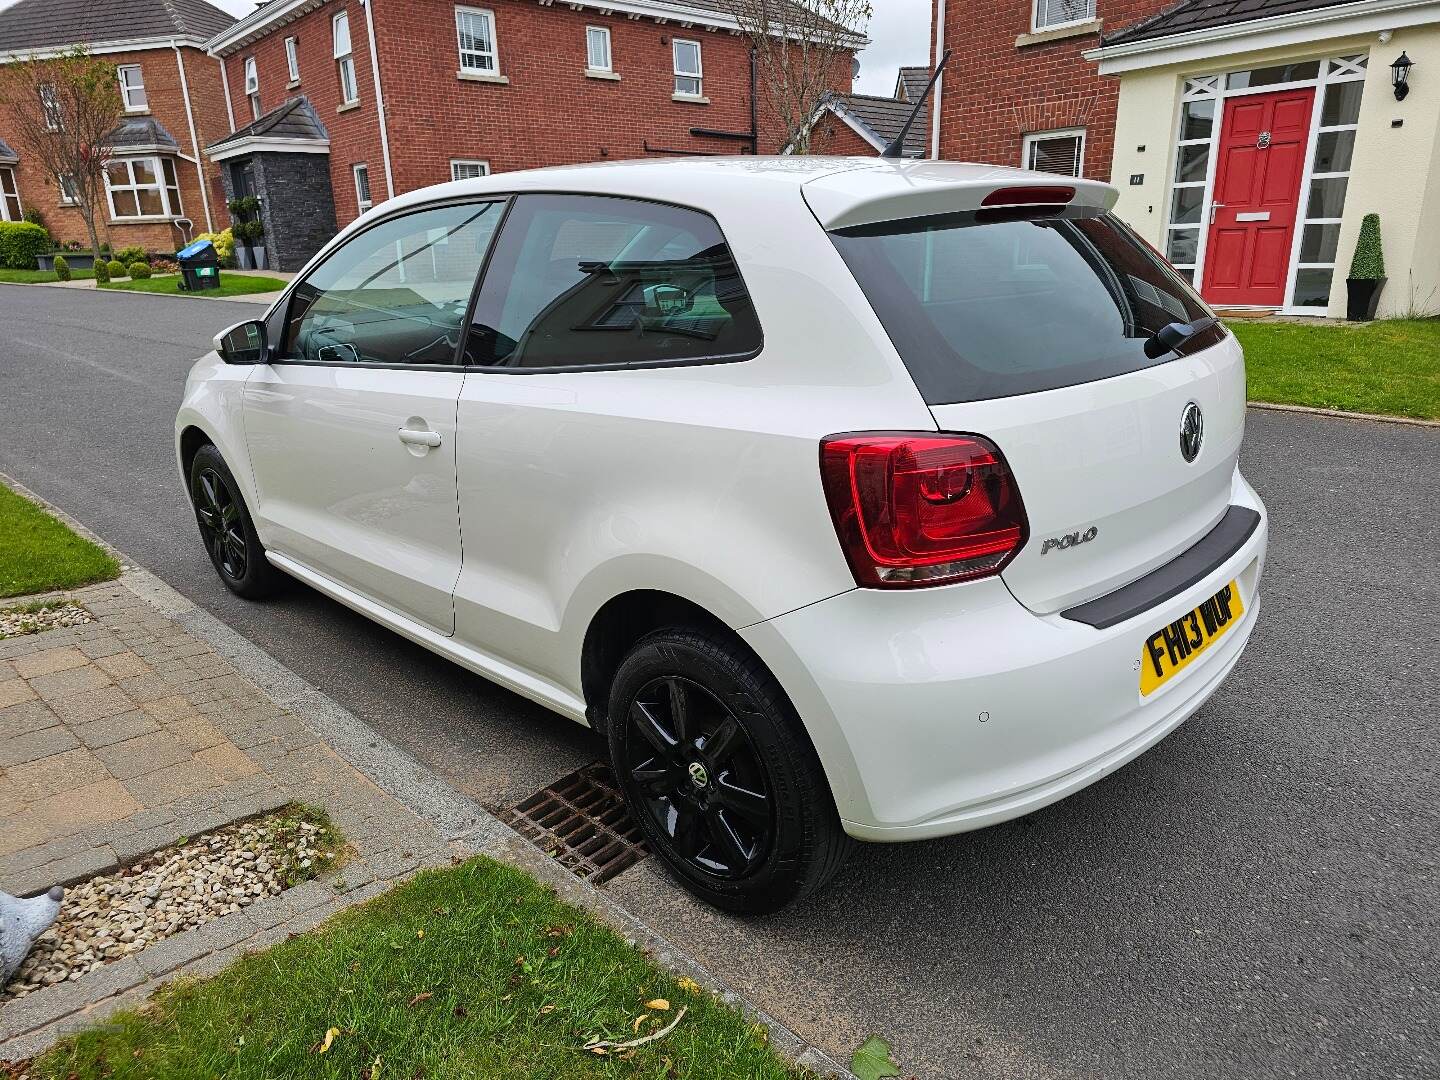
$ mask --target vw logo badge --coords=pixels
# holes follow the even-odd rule
[[[1192,401],[1185,408],[1182,414],[1180,429],[1180,449],[1185,462],[1192,462],[1197,458],[1203,445],[1204,433],[1203,414],[1198,404]]]
[[[688,768],[688,773],[693,784],[698,788],[702,788],[708,785],[709,781],[708,770],[699,762],[692,762]]]

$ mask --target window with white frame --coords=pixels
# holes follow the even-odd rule
[[[124,109],[127,113],[145,112],[148,107],[148,101],[144,85],[141,65],[135,64],[117,66],[117,72]]]
[[[348,13],[342,11],[335,16],[332,23],[333,55],[336,63],[342,106],[356,103],[359,99],[355,65],[353,58]]]
[[[0,220],[16,222],[23,220],[23,214],[14,169],[9,166],[0,166]]]
[[[66,174],[58,178],[59,196],[60,206],[78,205],[78,191],[75,179],[73,175]]]
[[[373,205],[367,164],[358,164],[353,167],[353,171],[358,211],[362,214],[370,209]]]
[[[178,182],[173,159],[166,157],[140,157],[107,161],[105,168],[105,178],[111,219],[178,217],[182,212]]]
[[[451,180],[464,180],[487,176],[491,173],[488,162],[479,160],[451,160]]]
[[[258,120],[261,114],[260,105],[258,71],[256,58],[252,56],[246,58],[244,62],[244,92],[251,105],[252,119]]]
[[[1179,273],[1194,285],[1195,280],[1215,140],[1219,135],[1220,78],[1217,74],[1189,79],[1183,86],[1176,161],[1164,253]]]
[[[612,72],[611,33],[607,27],[589,26],[586,30],[587,52],[587,70],[599,72]]]
[[[1022,138],[1022,168],[1077,177],[1083,176],[1085,128],[1077,128],[1027,134]]]
[[[294,84],[300,82],[300,75],[298,57],[298,37],[291,36],[284,39],[284,45],[287,64],[288,79],[289,83]]]
[[[703,76],[701,47],[700,42],[675,38],[673,42],[673,65],[675,80],[675,94],[690,97],[698,97],[703,95]]]
[[[499,75],[494,16],[490,10],[473,8],[457,7],[455,13],[460,66],[461,73],[468,74]]]
[[[63,119],[63,114],[60,100],[57,89],[53,84],[46,83],[40,85],[38,90],[47,130],[56,131],[62,129]]]
[[[1040,31],[1085,22],[1095,18],[1095,0],[1034,0],[1033,15],[1033,30]]]
[[[1327,60],[1320,90],[1322,96],[1318,125],[1315,132],[1308,191],[1301,202],[1301,226],[1291,307],[1321,310],[1328,308],[1336,266],[1338,243],[1356,136],[1367,61],[1363,54]]]

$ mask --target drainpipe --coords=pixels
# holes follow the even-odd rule
[[[381,141],[382,154],[388,197],[393,198],[395,194],[388,137],[386,114],[382,89],[376,37],[372,14],[372,0],[361,0],[365,12],[367,33],[373,77]]]
[[[945,77],[943,71],[934,87],[931,109],[931,158],[937,161],[940,157],[941,108]],[[937,0],[936,36],[932,63],[937,63],[945,48],[945,26],[946,0]]]
[[[193,113],[186,72],[182,54],[177,43],[172,39],[171,45],[176,57],[189,132],[195,157],[195,163],[207,228],[207,232],[215,232],[203,164]]]
[[[227,112],[228,121],[231,135],[235,132],[236,128],[235,120],[230,91],[228,84],[228,75],[225,64],[225,59],[219,55],[215,57],[220,68],[220,75]]]

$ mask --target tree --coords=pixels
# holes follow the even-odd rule
[[[815,113],[838,80],[849,81],[851,57],[861,43],[872,12],[870,0],[735,0],[733,11],[743,34],[749,39],[768,98],[785,131],[785,141],[795,154],[808,154]]]
[[[87,227],[92,252],[100,250],[95,218],[104,198],[104,167],[113,150],[113,140],[123,112],[115,66],[93,58],[79,46],[52,58],[15,57],[0,66],[0,105],[7,106],[9,127],[20,152],[38,162],[55,180],[66,197],[74,200]]]

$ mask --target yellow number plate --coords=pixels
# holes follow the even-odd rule
[[[1213,596],[1174,622],[1156,632],[1147,639],[1141,658],[1140,690],[1143,695],[1149,695],[1202,654],[1239,621],[1244,611],[1238,583],[1233,581]]]

